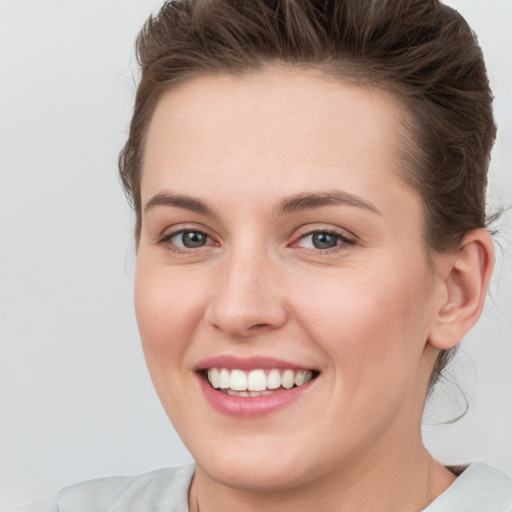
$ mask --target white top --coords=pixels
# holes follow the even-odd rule
[[[175,468],[161,469],[137,476],[126,476],[110,477],[93,480],[67,487],[58,493],[56,504],[50,508],[36,508],[22,509],[34,512],[188,512],[188,491],[195,468],[194,464]],[[452,485],[426,508],[422,512],[512,512],[512,477],[499,470],[492,468],[483,462],[475,462],[467,467]]]

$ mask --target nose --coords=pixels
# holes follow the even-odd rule
[[[263,254],[257,255],[252,251],[248,251],[244,254],[240,251],[232,254],[223,261],[216,277],[214,295],[208,305],[205,314],[206,321],[215,328],[234,338],[248,338],[281,327],[287,321],[287,310],[277,265],[268,255]]]

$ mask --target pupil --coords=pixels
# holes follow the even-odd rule
[[[337,236],[327,233],[314,233],[313,236],[313,244],[315,248],[320,249],[326,249],[331,248],[337,245],[338,241]]]
[[[203,233],[195,232],[184,232],[182,235],[182,241],[184,246],[188,248],[195,248],[200,247],[204,245],[206,241],[206,237]]]

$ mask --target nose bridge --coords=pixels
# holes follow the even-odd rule
[[[217,328],[231,335],[239,337],[247,337],[260,332],[278,327],[286,321],[286,312],[284,303],[278,287],[278,264],[263,244],[256,248],[253,243],[249,242],[244,244],[239,244],[228,252],[222,263],[216,280],[217,284],[208,312],[208,320]]]

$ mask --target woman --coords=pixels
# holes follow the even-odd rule
[[[154,472],[140,477],[102,479],[65,489],[58,496],[58,510],[135,510],[170,511],[268,510],[377,511],[512,510],[512,479],[480,462],[465,468],[446,468],[434,460],[422,445],[420,426],[425,399],[453,351],[480,316],[493,264],[493,250],[485,219],[486,171],[495,133],[488,82],[480,50],[467,24],[456,12],[433,0],[346,1],[189,1],[168,3],[145,26],[137,42],[142,71],[129,138],[120,159],[121,177],[136,213],[137,266],[135,292],[136,313],[147,363],[162,404],[196,462],[195,466]]]

